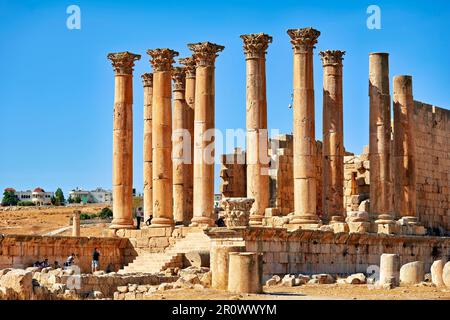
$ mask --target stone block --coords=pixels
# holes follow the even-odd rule
[[[348,222],[347,225],[348,223],[349,232],[352,233],[366,233],[370,232],[370,223],[368,222]]]
[[[424,263],[421,261],[415,261],[403,265],[400,269],[400,283],[403,284],[409,285],[421,283],[424,279]]]
[[[397,234],[400,232],[399,227],[398,225],[394,223],[384,224],[382,223],[378,223],[380,224],[374,224],[377,228],[377,233],[380,234]]]

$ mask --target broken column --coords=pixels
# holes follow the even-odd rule
[[[143,199],[144,221],[147,221],[152,214],[153,205],[152,198],[152,127],[152,107],[153,85],[153,73],[146,73],[141,76],[142,78],[144,94],[143,103],[144,107],[143,111],[144,117],[143,161]]]
[[[316,211],[316,195],[315,138],[314,101],[313,60],[313,49],[321,32],[312,28],[304,28],[302,29],[291,29],[287,31],[294,49],[293,80],[293,107],[294,163],[294,205],[295,209],[294,216],[290,223],[299,224],[303,224],[302,228],[313,227],[318,227],[320,220]]]
[[[152,158],[153,164],[152,168],[153,184],[153,212],[152,227],[168,227],[174,224],[173,216],[172,153],[172,101],[171,71],[174,58],[179,53],[168,48],[148,50],[147,52],[151,57],[150,61],[153,67],[153,88],[152,111]]]
[[[225,47],[209,42],[202,42],[204,43],[189,44],[188,47],[193,52],[193,56],[196,62],[196,76],[194,122],[194,169],[193,173],[194,177],[193,194],[193,211],[192,226],[214,226],[214,149],[215,111],[214,64],[219,51],[220,53]]]
[[[394,287],[399,285],[399,278],[400,258],[398,254],[382,254],[380,258],[380,274],[379,285],[384,286]]]
[[[261,225],[265,213],[265,209],[269,207],[269,182],[268,167],[269,163],[268,152],[267,117],[267,113],[265,79],[265,57],[268,44],[272,42],[272,37],[266,34],[260,33],[258,34],[252,34],[242,35],[244,52],[246,57],[246,118],[247,140],[247,197],[255,200],[250,212],[250,225]]]
[[[134,228],[132,213],[133,166],[133,114],[132,110],[133,98],[133,88],[132,83],[134,62],[140,59],[140,55],[135,54],[128,52],[121,52],[117,53],[110,53],[107,57],[112,63],[115,74],[114,122],[113,131],[113,220],[110,226],[111,229],[129,229]]]
[[[72,224],[72,236],[75,237],[80,237],[80,217],[81,211],[79,210],[75,210],[73,211]]]
[[[247,252],[231,252],[229,256],[228,285],[228,291],[235,293],[261,293],[262,291],[263,256],[261,253]]]
[[[344,177],[344,166],[343,119],[342,66],[342,62],[345,51],[335,50],[327,50],[321,52],[323,67],[323,154],[322,159],[323,163],[322,174],[323,179],[322,186],[322,201],[324,214],[331,223],[337,226],[344,223],[343,185]],[[345,231],[345,227],[341,226],[340,231]]]
[[[391,119],[389,73],[388,53],[371,53],[369,56],[369,105],[370,109],[369,128],[369,149],[370,173],[370,213],[376,224],[377,225],[375,231],[382,233],[395,233],[396,227],[393,214],[392,181],[390,170],[391,160],[391,152],[390,148],[391,140]]]
[[[185,152],[188,152],[190,147],[190,139],[187,127],[187,118],[188,106],[185,100],[185,85],[186,79],[184,67],[175,67],[172,72],[173,86],[173,97],[174,101],[173,106],[173,130],[172,135],[173,157],[173,211],[175,223],[180,224],[188,225],[190,221],[187,210],[186,205],[187,188],[186,183],[187,179],[186,174],[186,156]]]
[[[421,234],[426,231],[422,227],[418,226],[418,219],[416,213],[417,209],[416,202],[416,173],[414,124],[413,119],[414,105],[411,76],[396,76],[394,79],[394,97],[393,101],[394,105],[394,197],[395,213],[401,217],[400,223],[401,233]]]
[[[229,254],[232,252],[245,252],[245,246],[230,246],[220,245],[218,246],[212,246],[211,249],[210,264],[212,276],[212,285],[211,285],[213,289],[226,290],[228,289],[229,259]]]
[[[185,186],[186,194],[185,198],[186,204],[187,220],[191,221],[193,214],[193,161],[194,139],[194,119],[195,97],[195,84],[196,78],[195,74],[196,66],[195,61],[192,56],[187,58],[179,59],[179,62],[185,66],[186,75],[185,96],[185,100],[188,106],[186,118],[186,123],[190,138],[189,160],[185,164],[186,177]]]

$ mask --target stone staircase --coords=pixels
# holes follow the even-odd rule
[[[119,271],[120,274],[135,273],[157,273],[167,269],[177,267],[182,268],[183,266],[184,254],[192,251],[210,251],[210,240],[208,236],[202,232],[193,232],[188,234],[183,238],[178,238],[175,243],[167,248],[164,253],[143,252],[137,256],[135,260]]]

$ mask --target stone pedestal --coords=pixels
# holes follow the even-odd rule
[[[153,207],[152,194],[153,190],[152,189],[152,108],[153,86],[153,73],[146,73],[141,76],[142,78],[144,94],[143,103],[144,107],[143,111],[144,117],[144,129],[143,152],[143,199],[144,221],[147,221],[152,214]]]
[[[228,288],[229,259],[230,252],[245,252],[245,246],[212,246],[211,249],[211,258],[210,262],[212,277],[212,289],[227,290]]]
[[[369,215],[367,212],[359,211],[349,211],[351,212],[347,212],[346,222],[351,233],[367,233],[371,231],[371,225],[369,221]]]
[[[113,220],[110,226],[111,229],[129,229],[134,228],[132,213],[133,163],[133,114],[132,110],[133,98],[132,74],[135,61],[140,59],[140,55],[134,54],[129,52],[109,53],[107,58],[111,60],[115,74],[114,120],[113,131]]]
[[[75,237],[80,237],[80,217],[81,211],[77,210],[75,210],[73,211],[72,224],[72,236]]]
[[[223,214],[225,225],[228,227],[247,226],[250,224],[251,216],[251,209],[255,199],[243,198],[225,198],[221,200],[221,206],[224,210]]]
[[[266,34],[261,33],[259,34],[252,34],[242,35],[244,52],[246,57],[246,117],[247,139],[247,197],[255,200],[250,211],[250,225],[261,225],[264,215],[265,210],[269,205],[269,176],[268,168],[270,160],[268,154],[267,113],[265,79],[265,56],[268,44],[272,42],[272,37]]]
[[[229,291],[235,293],[262,293],[262,282],[263,266],[262,253],[245,252],[243,253],[235,252],[229,254],[228,290]]]
[[[327,50],[321,52],[323,67],[323,138],[322,175],[323,179],[322,186],[322,196],[323,212],[327,218],[334,222],[343,222],[344,216],[343,192],[344,168],[343,113],[342,74],[342,62],[345,51],[335,50]],[[336,225],[340,229],[343,225]]]
[[[192,52],[196,63],[196,77],[194,123],[194,160],[193,213],[192,226],[214,226],[214,221],[213,217],[214,211],[214,146],[215,112],[214,108],[215,98],[214,65],[218,52],[222,51],[224,47],[219,45],[207,42],[191,44],[187,45]]]
[[[370,172],[370,212],[376,219],[376,224],[375,231],[381,233],[394,233],[396,229],[394,220],[393,209],[393,189],[390,169],[391,163],[391,118],[389,76],[389,65],[387,53],[371,53],[369,56],[369,103],[370,107],[369,130],[369,150]]]
[[[172,174],[173,169],[172,162],[172,98],[171,73],[174,57],[178,55],[178,52],[165,48],[149,50],[147,52],[151,57],[150,61],[153,67],[153,85],[152,116],[153,120],[152,127],[152,156],[153,164],[152,168],[153,186],[153,217],[151,227],[169,227],[174,224],[173,215],[173,187],[172,183],[173,179]]]
[[[380,274],[379,285],[383,286],[388,285],[394,287],[399,285],[399,277],[400,259],[398,254],[382,254],[380,258]]]
[[[319,224],[320,220],[316,211],[316,178],[315,135],[314,102],[313,59],[313,49],[321,32],[311,28],[304,28],[302,29],[291,29],[287,31],[294,49],[293,82],[293,125],[294,145],[293,149],[294,153],[294,219],[289,223],[312,225]]]

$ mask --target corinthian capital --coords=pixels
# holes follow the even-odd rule
[[[317,42],[317,40],[320,35],[320,31],[317,30],[310,27],[306,28],[296,29],[289,29],[287,32],[291,39],[292,44],[295,52],[302,52],[309,51],[315,48],[314,46]]]
[[[136,54],[131,53],[127,51],[126,52],[110,53],[107,56],[108,59],[111,60],[113,68],[117,76],[118,75],[123,74],[130,75],[132,74],[135,61],[140,60],[141,56],[142,55]]]
[[[179,63],[185,66],[186,76],[186,78],[195,78],[196,72],[196,64],[194,59],[191,55],[191,57],[181,58],[179,59]]]
[[[188,44],[188,48],[193,52],[193,57],[195,60],[197,67],[202,66],[214,66],[215,60],[218,55],[217,53],[223,51],[224,47],[223,46],[208,42],[200,42],[202,43]]]
[[[322,51],[318,54],[320,54],[323,65],[323,66],[332,65],[342,65],[343,56],[345,53],[345,51],[337,50],[325,50],[327,51]]]
[[[266,34],[262,33],[256,34],[248,34],[239,36],[243,39],[243,44],[244,52],[247,58],[256,58],[264,56],[268,47],[268,44],[272,42],[272,37]]]
[[[174,85],[173,90],[185,90],[186,69],[185,67],[184,67],[174,67],[172,70],[172,77],[173,83]]]
[[[153,68],[153,72],[158,72],[171,71],[172,67],[172,64],[175,62],[174,57],[178,56],[179,54],[178,52],[167,48],[161,48],[163,49],[157,48],[159,49],[151,49],[147,50],[147,54],[151,56],[150,62]]]
[[[143,86],[146,87],[152,87],[153,85],[153,73],[145,73],[140,77],[142,78]]]

